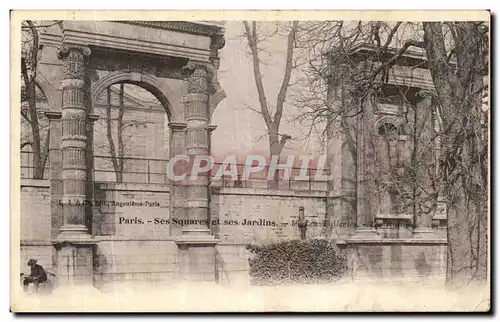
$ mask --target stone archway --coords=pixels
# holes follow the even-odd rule
[[[210,154],[210,132],[215,128],[210,123],[212,113],[225,95],[218,82],[219,51],[223,46],[224,29],[220,24],[192,22],[102,21],[98,23],[69,20],[42,30],[40,40],[45,49],[43,64],[53,84],[61,83],[53,88],[42,78],[39,87],[45,92],[51,107],[53,145],[51,149],[51,209],[53,216],[54,244],[56,248],[57,271],[62,284],[95,283],[93,260],[105,258],[107,264],[97,264],[105,271],[112,265],[119,265],[122,257],[129,256],[128,249],[139,251],[138,242],[149,245],[155,254],[182,257],[180,262],[170,262],[170,256],[162,263],[162,272],[143,264],[145,272],[152,276],[164,278],[165,266],[174,271],[181,271],[186,278],[215,279],[215,263],[203,263],[203,258],[214,258],[216,240],[210,233],[210,227],[203,221],[210,216],[209,178],[200,176],[196,181],[161,184],[129,184],[117,185],[95,182],[92,171],[94,164],[93,150],[94,122],[100,118],[93,110],[101,108],[101,94],[114,84],[128,84],[140,87],[153,95],[163,107],[155,110],[159,114],[164,111],[169,122],[168,159],[172,154],[193,156]],[[151,203],[161,197],[169,201],[159,207],[152,207],[140,212],[141,217],[145,213],[152,218],[189,218],[193,224],[170,228],[173,226],[149,226],[148,230],[135,231],[127,225],[116,231],[114,225],[121,222],[115,215],[119,213],[124,218],[139,216],[138,208],[126,207],[118,212],[93,207],[93,201],[109,201],[124,202],[138,192],[145,193],[136,200],[148,199]],[[115,251],[114,245],[122,243],[128,246],[127,252]],[[127,267],[123,273],[135,275],[135,268]],[[110,240],[109,236],[117,235],[124,240]],[[99,78],[93,78],[100,71],[107,73]],[[78,272],[71,271],[78,265]],[[100,190],[97,197],[94,190]]]
[[[55,89],[51,84],[41,73],[37,73],[37,75],[35,79],[35,83],[38,88],[42,91],[46,98],[48,103],[48,105],[52,110],[55,107],[61,106],[62,103],[61,98],[61,92]]]
[[[178,109],[176,108],[181,100],[181,95],[176,91],[172,90],[169,86],[153,75],[135,72],[121,71],[115,71],[98,80],[96,83],[92,84],[91,91],[91,98],[92,106],[94,106],[101,92],[110,86],[119,83],[126,83],[136,85],[147,90],[157,98],[164,108],[169,120],[181,119],[182,115]]]

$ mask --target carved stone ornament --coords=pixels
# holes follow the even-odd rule
[[[68,55],[69,51],[69,46],[67,44],[63,43],[59,48],[58,50],[57,57],[60,59]]]
[[[225,45],[225,39],[223,33],[218,33],[211,37],[211,47],[217,50],[222,49]]]
[[[184,69],[187,82],[188,80],[188,93],[197,93],[208,94],[207,68],[207,64],[197,64],[192,62],[188,62]]]
[[[62,44],[59,50],[58,57],[63,60],[61,65],[65,79],[83,79],[85,76],[85,57],[91,55],[91,49],[88,47],[71,47],[66,44]]]
[[[206,62],[200,62],[189,60],[181,69],[183,73],[186,78],[190,76],[196,71],[201,69],[202,70],[206,71],[207,68],[209,68],[210,63]]]
[[[421,89],[421,90],[417,92],[417,95],[421,97],[433,97],[433,98],[437,97],[437,92],[435,90],[427,89]]]

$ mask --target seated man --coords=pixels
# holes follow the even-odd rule
[[[24,292],[25,291],[27,291],[30,283],[34,284],[37,291],[40,283],[43,283],[47,281],[47,275],[45,271],[42,266],[37,264],[37,260],[33,259],[30,259],[27,264],[27,265],[31,267],[31,272],[30,276],[25,277],[23,283]]]

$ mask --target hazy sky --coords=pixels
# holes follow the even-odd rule
[[[251,57],[249,52],[242,22],[229,21],[224,24],[226,44],[220,52],[221,59],[219,73],[219,81],[227,96],[218,106],[212,118],[212,124],[217,125],[217,129],[212,134],[212,154],[223,158],[230,153],[235,153],[242,156],[253,153],[266,154],[270,151],[265,123],[261,115],[249,108],[260,109],[254,77]],[[274,36],[266,45],[266,51],[260,53],[263,81],[268,103],[272,109],[276,103],[277,94],[282,83],[286,54],[286,37]],[[285,147],[283,155],[303,153],[318,154],[321,149],[316,137],[305,139],[309,128],[293,120],[300,113],[289,103],[285,103],[284,112],[280,128],[280,134],[290,134],[292,138]],[[396,34],[391,45],[396,46],[409,36],[418,37],[417,26],[410,24],[403,24]],[[266,32],[271,32],[277,28],[276,22],[260,22],[258,26]],[[140,98],[147,99],[153,98],[150,93],[143,93]],[[292,90],[288,89],[287,100],[291,101]],[[351,24],[356,27],[357,22],[345,22],[346,26]],[[297,70],[292,75],[292,83],[296,74]]]
[[[212,124],[217,125],[212,137],[212,154],[224,158],[227,154],[232,153],[244,156],[251,153],[261,153],[265,154],[269,151],[266,127],[262,116],[249,108],[250,107],[260,110],[253,72],[252,60],[247,50],[247,41],[243,34],[244,28],[242,22],[226,22],[225,26],[226,44],[220,52],[221,59],[219,73],[219,81],[227,96],[218,106],[212,118]],[[272,108],[276,103],[277,94],[281,85],[285,66],[286,48],[286,39],[282,37],[273,37],[272,41],[266,45],[268,54],[262,53],[261,57],[264,63],[261,68],[268,103]],[[284,113],[279,132],[289,134],[294,138],[285,147],[284,154],[294,154],[303,151],[309,152],[318,148],[304,144],[303,137],[295,124],[291,124],[294,113],[290,105],[285,104]],[[144,100],[157,100],[150,93],[135,86],[128,86],[128,90]],[[277,26],[273,23],[267,23],[261,27],[273,30]]]
[[[268,153],[269,149],[266,128],[262,116],[249,109],[248,105],[260,111],[258,103],[258,96],[255,83],[251,58],[247,51],[246,40],[243,35],[244,28],[242,22],[227,22],[225,26],[226,30],[226,45],[221,51],[221,61],[219,75],[219,80],[228,97],[220,103],[213,116],[212,123],[218,126],[217,130],[213,132],[212,141],[212,152],[216,155],[231,153],[245,154],[254,153]],[[286,48],[286,38],[275,38],[267,46],[267,51],[270,55],[261,54],[266,63],[261,68],[267,99],[270,105],[275,105],[277,94],[281,85],[285,66]],[[290,105],[285,104],[284,115],[281,123],[280,132],[290,134],[294,139],[287,145],[284,154],[317,149],[298,140],[301,136],[296,125],[291,124],[291,119],[294,114]],[[268,28],[274,28],[272,23],[268,23]]]

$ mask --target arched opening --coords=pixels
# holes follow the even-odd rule
[[[150,84],[127,80],[125,81],[118,81],[104,88],[98,93],[92,92],[92,103],[93,113],[100,117],[94,122],[92,143],[93,151],[93,177],[95,182],[140,183],[147,184],[167,184],[166,171],[169,153],[169,130],[168,126],[169,116],[168,102],[165,96]]]
[[[394,215],[399,213],[399,193],[398,187],[399,185],[398,170],[400,159],[400,150],[398,144],[399,135],[401,134],[399,124],[390,119],[382,119],[377,125],[378,142],[377,151],[377,159],[380,182],[381,185],[379,190],[381,194],[380,199],[380,208],[379,210],[381,214],[389,214]]]
[[[378,128],[378,134],[389,139],[395,139],[399,132],[398,127],[393,123],[389,122],[385,122],[381,124],[380,124]]]
[[[173,91],[168,85],[160,81],[158,78],[153,75],[130,72],[117,71],[108,73],[103,71],[97,71],[97,77],[98,81],[91,86],[91,100],[93,107],[97,102],[99,95],[109,87],[115,84],[124,83],[135,85],[142,88],[150,93],[159,101],[163,108],[169,119],[174,119],[172,109],[173,106],[172,102],[180,102],[180,95],[177,91]]]

